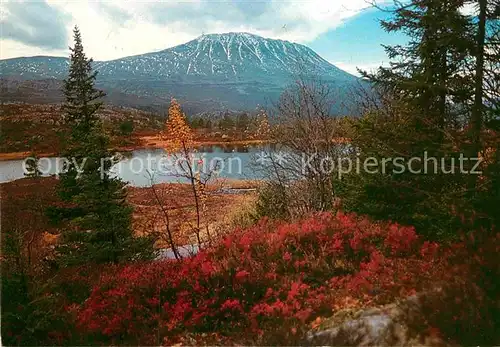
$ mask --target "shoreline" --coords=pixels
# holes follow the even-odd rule
[[[264,140],[247,140],[225,141],[212,140],[214,141],[195,141],[195,147],[210,146],[255,146],[269,144],[272,142]],[[112,149],[114,151],[126,153],[138,150],[147,150],[162,149],[166,147],[164,141],[158,140],[154,141],[151,137],[145,137],[141,139],[146,143],[135,146],[125,146]],[[4,152],[0,153],[0,161],[23,160],[31,155],[32,151],[20,151],[18,152]],[[35,152],[38,157],[55,157],[59,154],[56,152],[45,152],[39,153]]]
[[[21,160],[26,158],[30,156],[33,152],[29,151],[25,151],[23,152],[8,152],[0,153],[0,161]],[[43,153],[36,153],[39,158],[44,157],[54,157],[58,155],[54,152],[49,152]]]

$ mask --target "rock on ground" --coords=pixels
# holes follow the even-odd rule
[[[376,308],[357,310],[344,310],[337,312],[334,316],[327,320],[315,330],[308,333],[305,342],[309,345],[350,346],[456,346],[453,343],[440,336],[439,332],[429,327],[425,320],[419,295],[415,295],[403,301]]]

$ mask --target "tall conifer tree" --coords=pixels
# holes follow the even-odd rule
[[[405,4],[398,3],[392,18],[381,22],[383,28],[388,32],[402,32],[410,39],[406,45],[384,46],[391,61],[390,68],[380,68],[376,74],[364,74],[370,81],[399,97],[412,108],[417,117],[417,129],[434,136],[431,140],[437,141],[436,146],[441,144],[445,126],[453,123],[459,117],[457,105],[470,98],[473,92],[471,88],[466,63],[471,51],[471,45],[474,39],[468,18],[460,12],[465,0],[413,0]]]
[[[69,76],[64,82],[64,93],[66,100],[64,107],[64,117],[66,124],[71,130],[66,139],[64,155],[67,160],[66,172],[60,175],[59,191],[61,196],[72,207],[60,209],[58,215],[70,220],[69,227],[62,232],[58,250],[61,262],[66,265],[128,261],[135,259],[149,258],[152,254],[152,239],[148,237],[134,237],[131,227],[131,208],[126,201],[126,192],[125,183],[117,178],[111,177],[109,171],[113,163],[111,154],[108,150],[108,139],[103,130],[99,119],[98,112],[102,105],[101,98],[106,94],[95,88],[96,73],[92,68],[92,59],[88,59],[85,55],[79,30],[75,26],[74,33],[74,45],[70,59]]]
[[[464,203],[464,191],[463,182],[465,178],[458,169],[461,148],[457,144],[457,136],[467,123],[474,93],[473,78],[469,71],[475,36],[470,18],[461,12],[466,0],[413,0],[406,2],[394,2],[390,19],[381,22],[382,26],[387,32],[403,32],[408,38],[406,45],[384,46],[391,61],[390,67],[380,68],[375,74],[363,73],[382,94],[382,101],[377,102],[380,108],[372,108],[358,124],[354,144],[360,149],[362,156],[379,158],[379,163],[386,158],[402,157],[409,167],[401,172],[390,166],[384,171],[374,174],[363,173],[352,178],[355,189],[349,188],[349,195],[344,199],[347,209],[383,219],[389,218],[405,224],[415,225],[422,232],[433,238],[439,238],[453,235],[461,221],[451,211],[450,206]]]

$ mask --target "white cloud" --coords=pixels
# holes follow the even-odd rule
[[[368,63],[358,64],[357,64],[342,62],[336,61],[338,62],[331,62],[332,64],[345,71],[351,74],[356,76],[360,76],[360,75],[357,70],[358,68],[364,71],[371,72],[375,72],[380,66],[387,67],[389,63],[385,61]]]
[[[478,11],[477,4],[473,3],[467,3],[461,8],[460,12],[464,15],[470,16],[474,16],[478,14]]]
[[[73,1],[47,0],[50,5],[61,12],[71,14],[72,20],[67,23],[68,33],[75,24],[79,24],[87,54],[97,60],[104,60],[164,49],[183,43],[206,33],[237,31],[245,31],[272,38],[279,38],[301,43],[309,43],[322,34],[341,25],[347,19],[357,14],[368,5],[365,0],[313,0],[305,1],[283,0],[252,1],[246,0],[235,0],[229,1],[209,0],[146,2],[139,0],[125,2],[116,0],[103,0]],[[0,54],[2,58],[24,55],[51,54],[67,56],[68,50],[54,50],[24,44],[2,37]]]

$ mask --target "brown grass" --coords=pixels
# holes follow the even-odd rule
[[[207,228],[211,238],[216,238],[227,231],[229,225],[227,217],[231,215],[250,199],[254,196],[254,191],[242,194],[226,194],[220,191],[222,187],[227,188],[240,189],[255,188],[259,183],[252,181],[219,181],[207,186],[206,212],[201,214],[201,231],[203,240],[207,238]],[[180,245],[197,243],[194,232],[196,224],[196,210],[191,186],[186,184],[168,183],[153,186],[169,216],[170,224],[176,244]],[[129,201],[134,207],[133,223],[135,231],[139,234],[146,234],[152,232],[159,233],[161,237],[157,247],[166,247],[166,219],[158,201],[155,197],[152,188],[144,188],[130,187],[129,192]]]
[[[31,179],[27,178],[0,184],[0,200],[2,208],[1,226],[3,231],[13,227],[25,229],[36,234],[40,241],[36,247],[40,248],[57,241],[57,236],[59,232],[56,227],[50,224],[45,212],[48,206],[62,203],[57,195],[57,179],[53,177]],[[258,186],[258,181],[234,181],[220,180],[209,185],[206,203],[207,207],[206,212],[202,217],[202,235],[206,236],[206,225],[211,236],[215,237],[227,231],[232,225],[230,216],[234,215],[256,195],[252,192],[241,194],[225,194],[220,192],[220,187],[231,188],[253,188]],[[161,184],[155,186],[162,203],[168,211],[171,221],[171,228],[177,245],[194,244],[193,227],[196,223],[195,207],[191,187],[185,184]],[[157,233],[161,236],[165,236],[165,221],[158,203],[154,197],[151,188],[129,187],[128,201],[134,207],[133,218],[133,229],[137,235],[147,234],[153,232]],[[156,246],[161,248],[166,247],[165,239],[161,237]]]

